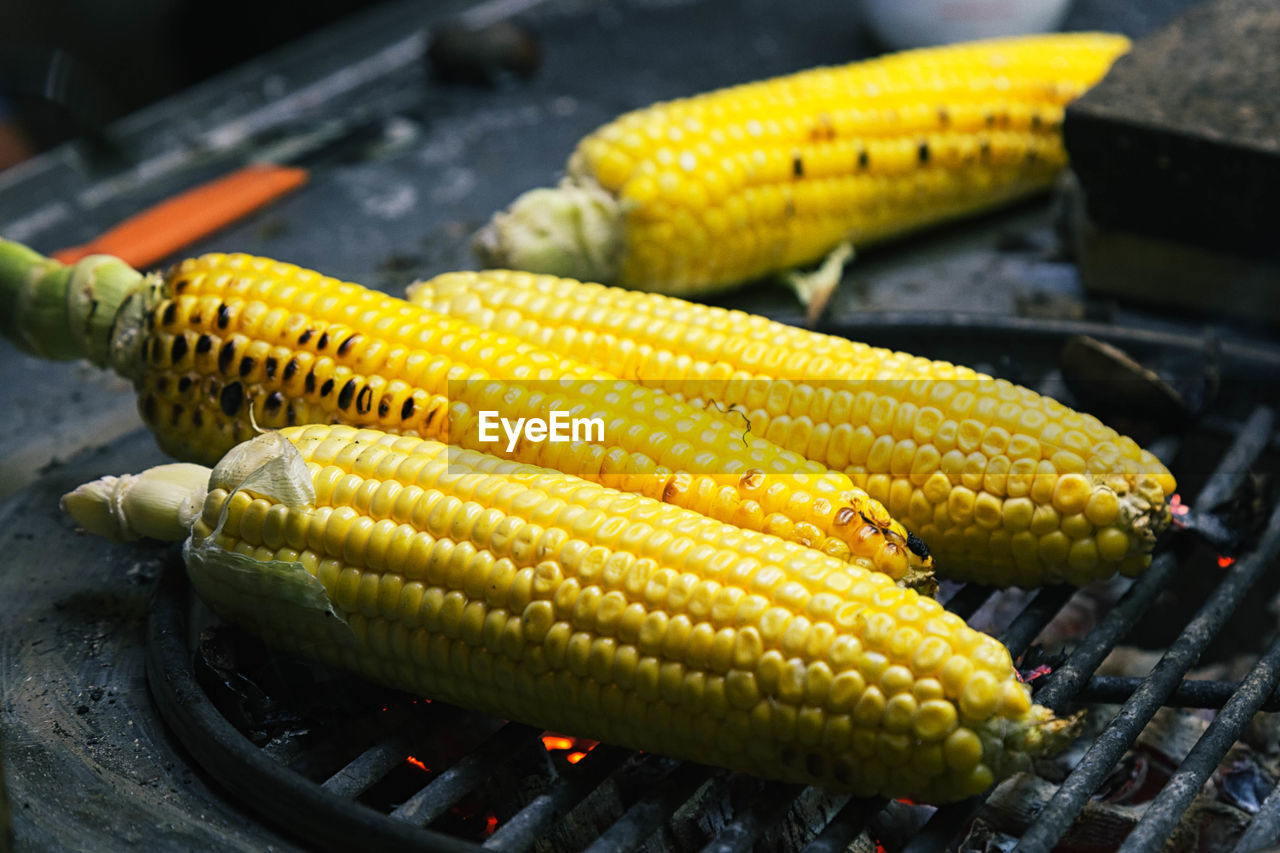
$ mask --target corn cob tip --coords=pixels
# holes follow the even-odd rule
[[[1081,734],[1087,714],[1084,709],[1063,717],[1057,717],[1051,709],[1040,705],[1033,705],[1028,717],[1028,724],[1015,745],[1032,757],[1051,757],[1062,752]]]
[[[917,563],[910,564],[905,575],[897,581],[898,585],[915,591],[921,595],[932,598],[936,597],[939,589],[939,583],[931,556],[925,556]]]
[[[507,267],[594,281],[615,281],[621,242],[622,214],[617,200],[594,183],[565,181],[555,188],[538,188],[522,194],[504,211],[498,212],[473,240],[472,249],[485,267]]]
[[[128,360],[132,325],[120,319],[141,313],[148,279],[117,258],[105,255],[90,255],[69,266],[44,256],[16,242],[0,239],[0,307],[4,307],[0,330],[21,348],[39,357],[60,360],[87,358],[99,366],[114,366]]]
[[[1128,575],[1136,575],[1149,564],[1151,553],[1158,538],[1172,523],[1172,514],[1168,501],[1177,486],[1173,477],[1166,473],[1160,474],[1144,474],[1135,478],[1117,479],[1110,486],[1116,492],[1118,507],[1116,528],[1129,534],[1131,541],[1129,554],[1140,559],[1130,561],[1133,565],[1131,570],[1125,572],[1125,564],[1121,563],[1121,571]]]
[[[1029,769],[1034,759],[1052,757],[1062,752],[1080,735],[1086,715],[1084,709],[1065,717],[1056,717],[1050,708],[1033,704],[1023,719],[1014,721],[999,719],[991,721],[980,733],[983,744],[983,761],[989,766],[996,781],[1007,778],[1015,773]]]
[[[174,463],[151,468],[137,475],[107,476],[81,486],[61,497],[61,507],[85,532],[104,537],[111,541],[130,541],[146,537],[167,541],[178,541],[186,537],[204,501],[211,471],[203,466],[187,463]]]

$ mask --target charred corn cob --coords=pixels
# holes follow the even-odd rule
[[[1071,737],[1071,724],[1032,704],[1005,648],[914,591],[897,588],[886,577],[766,535],[718,523],[691,512],[554,472],[414,438],[342,426],[307,426],[266,434],[236,448],[207,476],[170,471],[97,481],[64,497],[64,506],[83,527],[120,538],[143,535],[178,538],[181,526],[192,526],[184,551],[193,586],[214,610],[277,645],[353,670],[383,683],[533,725],[775,778],[853,792],[946,801],[974,794]]]
[[[210,255],[177,264],[166,277],[143,277],[116,259],[96,255],[67,268],[20,246],[0,241],[0,305],[8,305],[6,333],[35,353],[51,357],[86,357],[135,381],[142,416],[167,452],[182,459],[211,462],[260,427],[341,422],[412,433],[564,471],[701,512],[714,518],[780,536],[843,558],[867,556],[877,569],[907,583],[927,582],[929,559],[923,545],[850,480],[745,431],[739,423],[523,342],[364,288],[270,260],[242,255]],[[488,443],[479,426],[479,412],[547,421],[555,411],[598,417],[604,425],[589,441]]]
[[[795,328],[759,317],[662,296],[519,272],[452,272],[411,288],[411,300],[635,380],[705,406],[741,410],[754,432],[849,477],[925,540],[943,575],[994,584],[1030,586],[1061,581],[1082,584],[1120,571],[1131,576],[1147,567],[1153,542],[1170,518],[1165,502],[1175,489],[1175,480],[1157,458],[1089,415],[1077,413],[1049,398],[964,368]]]
[[[822,68],[647,107],[624,115],[583,138],[573,153],[561,186],[526,192],[476,236],[475,248],[485,266],[521,269],[680,295],[703,294],[770,273],[815,262],[844,242],[859,246],[1002,203],[1046,187],[1067,161],[1059,133],[1064,105],[1097,81],[1129,44],[1123,36],[1091,33],[1044,35],[915,50],[843,66]],[[827,276],[797,277],[801,299],[816,313],[840,277],[837,263]]]

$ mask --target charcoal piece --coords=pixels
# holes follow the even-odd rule
[[[459,25],[442,26],[433,31],[426,55],[428,65],[439,82],[450,84],[461,84],[491,88],[497,85],[504,73],[527,79],[535,75],[542,62],[541,44],[536,35],[526,27],[512,21],[501,21],[481,28],[470,28]]]
[[[1280,196],[1280,61],[1280,5],[1270,0],[1219,0],[1195,7],[1159,32],[1136,43],[1130,54],[1120,59],[1101,82],[1067,109],[1063,133],[1073,167],[1086,193],[1088,214],[1097,225],[1258,257],[1280,257],[1280,242],[1274,239],[1274,200]]]
[[[1275,786],[1275,780],[1271,779],[1256,763],[1247,759],[1240,759],[1220,770],[1219,785],[1222,799],[1250,814],[1256,814],[1265,798]]]

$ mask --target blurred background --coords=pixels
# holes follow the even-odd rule
[[[312,0],[306,3],[236,0],[213,3],[200,0],[7,0],[0,4],[0,170],[68,139],[82,138],[101,147],[103,125],[317,29],[374,6],[391,5],[394,0]],[[1145,2],[1110,2],[1102,0],[850,0],[850,58],[863,51],[855,49],[858,33],[869,35],[876,50],[1009,33],[1076,26],[1107,26],[1133,36],[1142,35],[1192,3],[1188,0],[1149,0]],[[444,4],[428,0],[416,4],[425,14]],[[582,0],[581,6],[607,8],[610,0]],[[679,0],[653,0],[652,6],[680,6]],[[533,6],[527,2],[506,5]]]
[[[305,3],[278,2],[179,0],[6,0],[0,4],[0,169],[70,138],[99,135],[104,124],[325,25],[380,3],[376,0],[311,0]]]

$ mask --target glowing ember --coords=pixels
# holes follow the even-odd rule
[[[575,741],[571,738],[555,734],[547,733],[542,736],[542,741],[545,747],[548,751],[561,750],[567,750],[573,748]]]
[[[1223,569],[1229,568],[1231,566],[1236,562],[1236,558],[1223,555],[1219,555],[1217,559],[1218,566]]]
[[[1015,669],[1014,674],[1018,681],[1024,683],[1028,683],[1051,673],[1052,670],[1050,666],[1042,664],[1030,670],[1026,671]]]
[[[1039,665],[1028,673],[1027,673],[1023,681],[1030,682],[1047,675],[1053,671],[1049,665]]]
[[[492,835],[496,830],[498,823],[498,818],[494,813],[487,816],[484,834],[487,835]]]
[[[1169,508],[1171,513],[1176,516],[1183,516],[1190,512],[1190,507],[1182,503],[1179,493],[1175,493],[1170,497]]]
[[[429,772],[429,769],[423,761],[413,756],[408,756],[405,761],[425,772]]]
[[[546,731],[541,738],[545,748],[549,751],[567,751],[565,758],[570,764],[575,764],[582,760],[599,742],[584,738],[573,738]]]

